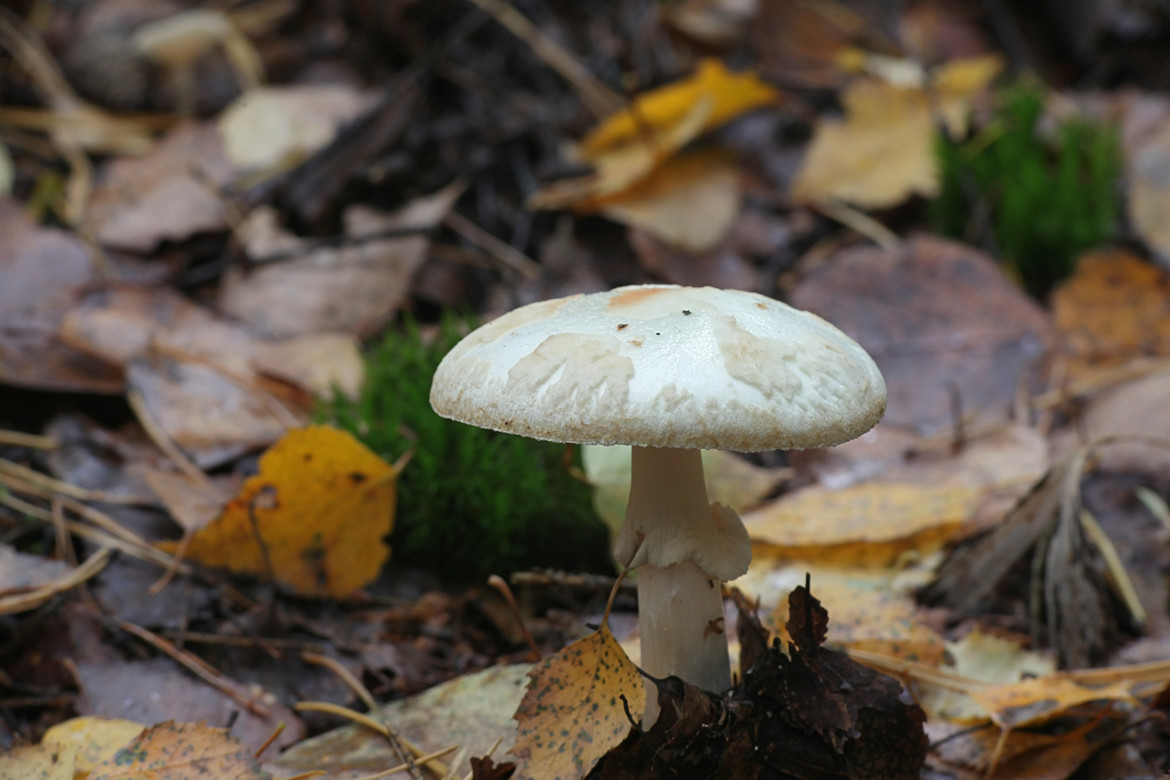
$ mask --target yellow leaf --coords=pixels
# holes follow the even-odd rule
[[[533,208],[557,208],[572,207],[582,211],[595,211],[604,202],[641,181],[671,156],[700,135],[750,111],[780,101],[779,91],[762,81],[753,72],[731,73],[717,59],[702,60],[691,77],[640,95],[629,108],[608,119],[581,142],[575,156],[595,168],[591,175],[554,183],[535,194],[528,203]]]
[[[124,746],[143,732],[146,727],[134,721],[85,715],[65,721],[50,728],[43,737],[42,745],[73,748],[76,752],[75,775],[79,778],[85,777],[98,765],[114,755]]]
[[[630,713],[641,715],[645,702],[644,685],[640,675],[605,624],[597,632],[572,644],[546,659],[531,671],[528,689],[515,715],[518,725],[518,733],[512,752],[518,759],[515,779],[554,778],[573,780],[584,777],[603,755],[623,741],[631,728],[621,696],[625,695]]]
[[[966,486],[940,486],[876,482],[860,484],[836,491],[817,486],[799,491],[743,516],[752,541],[776,548],[788,558],[846,565],[886,565],[908,550],[931,553],[951,537],[973,510],[981,493],[979,489]]]
[[[194,533],[187,556],[207,565],[223,567],[235,573],[268,576],[265,552],[257,542],[257,530],[264,543],[274,579],[303,595],[343,598],[374,579],[391,551],[383,540],[393,529],[397,470],[383,461],[348,433],[322,426],[290,431],[260,458],[260,473],[248,480],[217,520]]]
[[[819,124],[793,189],[794,197],[807,203],[830,198],[845,201],[867,208],[893,207],[913,194],[933,195],[939,187],[933,141],[938,115],[954,133],[965,128],[971,98],[989,84],[1002,67],[1002,61],[991,55],[947,63],[935,73],[930,91],[917,86],[899,86],[877,78],[859,78],[844,91],[841,100],[846,112],[846,120],[824,120]]]
[[[73,780],[76,760],[76,747],[42,744],[35,746],[18,746],[4,752],[0,752],[0,780]]]
[[[1074,707],[1096,701],[1135,702],[1130,690],[1131,683],[1123,680],[1099,686],[1090,686],[1071,678],[1058,674],[1046,677],[1033,678],[1007,685],[988,686],[966,693],[985,711],[992,721],[1001,727],[1018,727],[1042,723],[1065,713]]]
[[[699,129],[699,133],[715,128],[747,112],[779,101],[781,92],[759,79],[753,72],[732,73],[717,59],[709,58],[701,61],[692,76],[639,95],[630,108],[609,118],[580,142],[579,153],[586,161],[594,161],[618,148],[633,144],[645,144],[647,139],[669,135],[669,130],[683,123],[698,103],[709,100],[711,104]]]
[[[138,738],[94,769],[88,780],[192,780],[210,778],[221,780],[259,780],[267,777],[248,748],[230,735],[226,729],[209,727],[203,724],[178,723],[170,721],[146,729]]]

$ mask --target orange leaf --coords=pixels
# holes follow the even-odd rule
[[[322,426],[290,431],[260,459],[260,473],[248,480],[216,521],[194,533],[187,556],[207,565],[223,567],[237,573],[268,576],[265,552],[257,542],[257,533],[262,537],[274,579],[303,595],[343,598],[374,579],[391,551],[383,539],[393,528],[397,471],[346,432]]]
[[[625,696],[630,711],[636,717],[642,713],[645,702],[644,684],[637,669],[628,659],[606,625],[597,631],[545,659],[529,673],[531,681],[514,718],[518,721],[518,734],[512,752],[518,759],[515,780],[539,777],[565,780],[584,777],[603,755],[623,741],[631,728],[621,696]]]
[[[1053,314],[1070,362],[1069,372],[1073,377],[1083,375],[1088,367],[1116,365],[1139,356],[1170,356],[1170,274],[1121,250],[1087,254],[1080,262],[1073,276],[1053,292],[1052,300]]]

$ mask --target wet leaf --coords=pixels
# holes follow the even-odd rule
[[[602,756],[625,739],[632,727],[621,697],[625,697],[630,713],[637,717],[643,712],[645,692],[640,674],[621,649],[607,626],[603,625],[599,630],[547,658],[531,671],[529,687],[515,715],[519,729],[513,753],[519,758],[515,778],[558,778],[568,780],[584,777]]]
[[[215,728],[201,724],[179,723],[170,721],[147,728],[140,736],[109,759],[94,768],[88,780],[116,780],[120,778],[139,780],[194,780],[211,776],[222,780],[269,779],[269,775],[260,769],[260,764],[245,745],[231,737],[227,729]]]
[[[260,458],[260,473],[247,481],[219,519],[196,532],[188,549],[188,557],[208,565],[222,567],[236,573],[267,577],[269,562],[273,579],[302,595],[343,598],[374,579],[391,552],[384,540],[393,527],[397,472],[347,432],[321,426],[290,431]]]

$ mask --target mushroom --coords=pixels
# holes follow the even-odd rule
[[[731,685],[721,583],[746,573],[752,552],[746,530],[733,509],[708,503],[700,450],[752,451],[827,447],[859,436],[878,422],[885,409],[886,386],[872,358],[856,343],[825,320],[756,293],[647,284],[535,303],[508,313],[468,334],[443,360],[435,374],[429,399],[438,414],[484,428],[559,442],[633,445],[631,488],[626,517],[615,543],[615,559],[637,571],[643,670],[656,679],[674,675],[711,692],[720,693]],[[648,695],[642,726],[647,729],[657,717],[657,699]]]

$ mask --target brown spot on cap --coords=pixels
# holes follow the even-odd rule
[[[611,311],[617,308],[634,305],[643,301],[649,298],[667,291],[667,288],[636,288],[620,294],[614,297],[608,302],[607,309]]]
[[[766,304],[758,302],[755,305],[762,310],[766,310],[767,308]]]
[[[622,330],[628,327],[630,323],[621,323],[617,325],[617,330]]]

